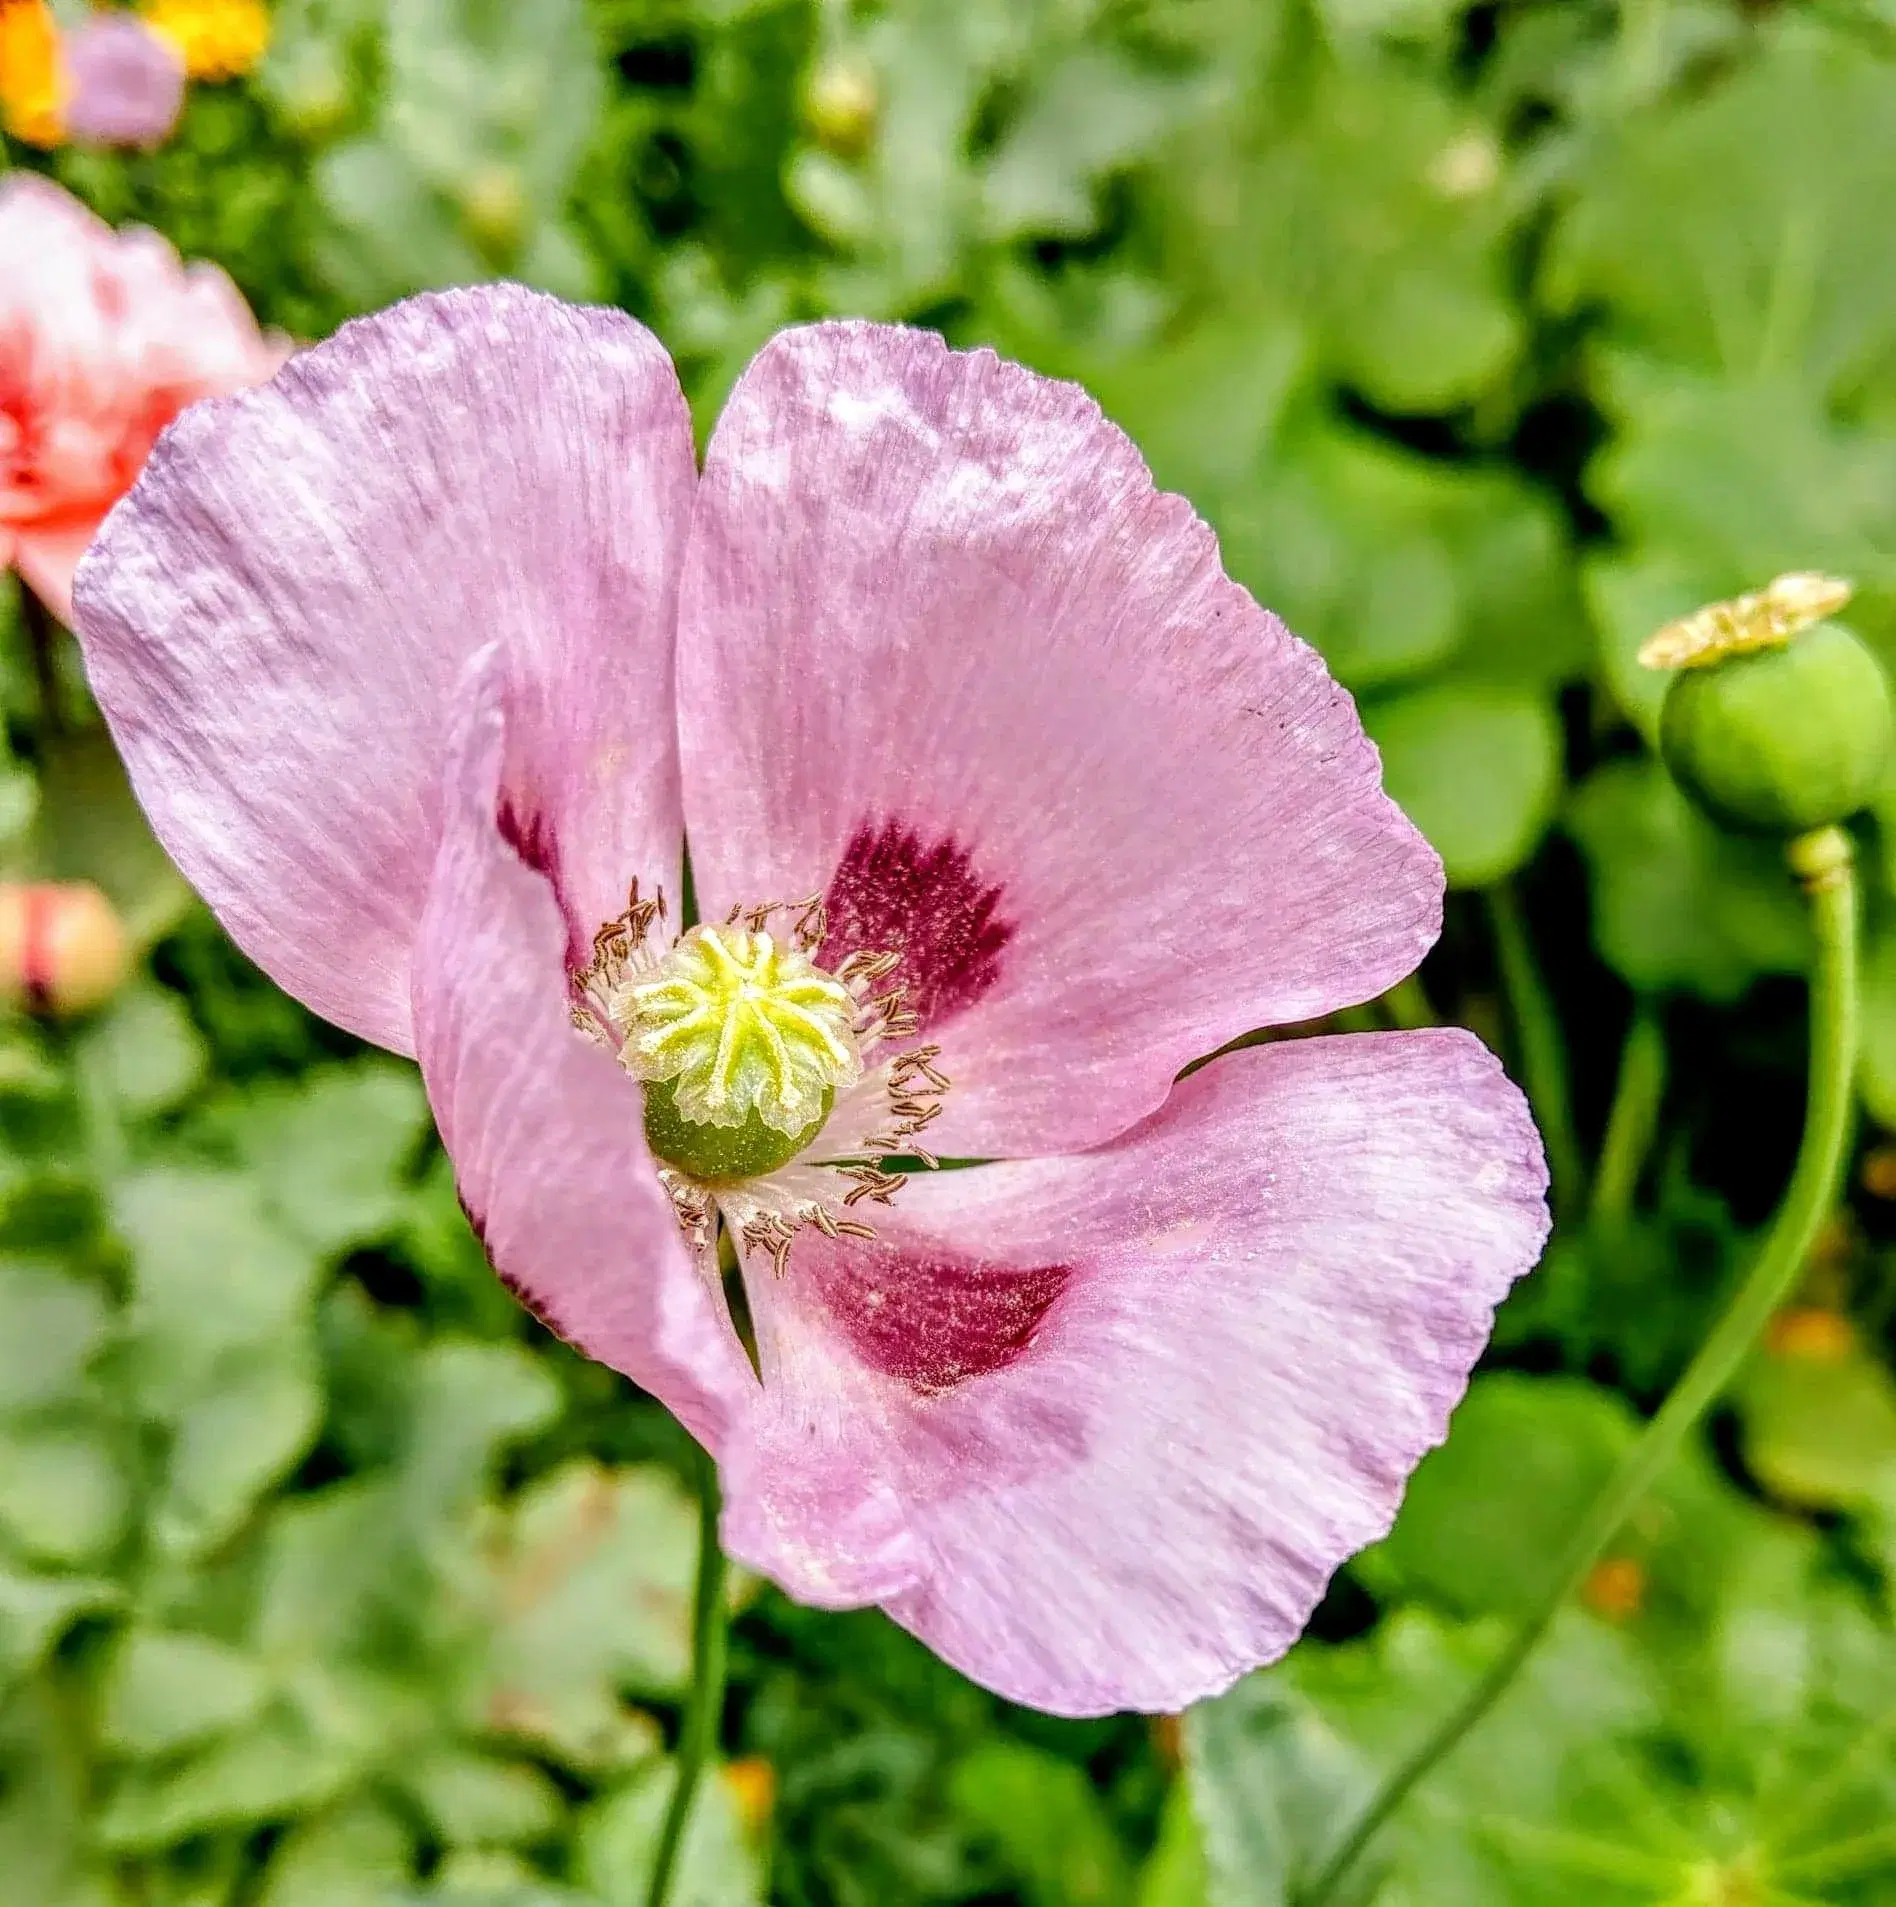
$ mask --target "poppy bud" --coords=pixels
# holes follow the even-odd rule
[[[528,205],[521,177],[514,167],[499,163],[482,166],[465,181],[460,193],[463,229],[469,241],[488,263],[503,267],[516,258],[527,232]]]
[[[819,145],[843,158],[857,158],[869,147],[880,106],[874,74],[860,60],[832,55],[817,65],[806,86],[804,118]]]
[[[1712,814],[1739,830],[1789,836],[1843,821],[1866,806],[1884,780],[1895,726],[1887,678],[1875,655],[1847,628],[1824,619],[1848,597],[1848,586],[1825,578],[1799,575],[1779,577],[1764,591],[1705,609],[1661,631],[1641,653],[1649,666],[1679,666],[1661,711],[1660,753],[1677,781]]]
[[[111,999],[130,972],[131,950],[123,924],[107,898],[94,884],[82,883],[0,883],[0,970],[8,1003],[33,1013],[62,1019],[83,1014]]]

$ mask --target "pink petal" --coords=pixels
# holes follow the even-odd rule
[[[21,576],[55,617],[70,626],[73,618],[72,587],[75,568],[98,530],[96,519],[53,527],[24,527],[16,532],[13,562]]]
[[[671,637],[678,561],[695,479],[689,423],[674,372],[657,342],[632,319],[499,285],[418,298],[355,324],[289,362],[267,388],[193,408],[164,435],[132,494],[112,513],[77,578],[79,621],[93,683],[158,835],[237,940],[282,986],[327,1017],[380,1044],[411,1052],[410,955],[435,845],[449,697],[468,656],[491,639],[504,651],[516,709],[502,809],[509,828],[558,887],[576,947],[623,906],[628,880],[676,882],[679,826],[672,720]]]
[[[1214,537],[1183,500],[1157,492],[1137,451],[1083,392],[917,330],[838,322],[781,334],[740,379],[711,440],[681,595],[679,676],[687,822],[703,911],[829,891],[834,959],[859,937],[900,944],[906,980],[957,1086],[938,1131],[947,1152],[1024,1154],[1096,1143],[1158,1107],[1179,1067],[1249,1028],[1314,1016],[1373,995],[1413,968],[1439,928],[1442,881],[1436,856],[1381,792],[1378,761],[1349,700],[1314,655],[1222,574]]]
[[[476,663],[445,802],[440,843],[415,944],[414,1023],[422,1073],[465,1209],[501,1279],[549,1328],[661,1398],[699,1438],[711,1444],[755,1382],[735,1339],[694,1265],[643,1141],[639,1089],[602,1051],[574,1029],[568,1016],[564,922],[550,884],[504,841],[495,823],[505,742],[499,704],[503,664],[491,649]]]
[[[784,1280],[749,1273],[766,1379],[762,1405],[724,1451],[730,1549],[801,1596],[878,1581],[889,1612],[967,1674],[1008,1697],[1065,1714],[1181,1709],[1290,1646],[1341,1561],[1388,1529],[1409,1473],[1443,1431],[1490,1330],[1492,1307],[1537,1256],[1548,1231],[1542,1150],[1521,1096],[1473,1037],[1441,1032],[1279,1042],[1226,1056],[1181,1083],[1160,1113],[1095,1153],[931,1175],[909,1183],[871,1245],[799,1236]],[[876,1546],[866,1565],[851,1549],[862,1530]]]
[[[72,94],[66,117],[69,134],[80,144],[125,147],[154,147],[164,142],[175,126],[184,101],[186,72],[176,49],[143,20],[128,11],[93,12],[64,43]]]

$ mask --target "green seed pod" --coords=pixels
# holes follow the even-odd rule
[[[1885,671],[1863,642],[1840,624],[1822,621],[1780,644],[1725,654],[1676,674],[1661,713],[1661,754],[1677,781],[1717,818],[1742,831],[1789,835],[1845,820],[1865,807],[1883,782],[1896,726]]]
[[[721,1126],[691,1120],[678,1109],[674,1082],[654,1081],[646,1083],[644,1123],[647,1141],[655,1156],[708,1184],[732,1183],[761,1176],[782,1167],[819,1134],[834,1104],[834,1090],[823,1091],[820,1110],[803,1130],[788,1135],[767,1124],[757,1112],[751,1111],[739,1125]]]

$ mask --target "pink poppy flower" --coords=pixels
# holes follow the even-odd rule
[[[1388,1527],[1408,1472],[1442,1433],[1503,1293],[1544,1242],[1544,1162],[1525,1105],[1478,1042],[1459,1030],[1264,1043],[1179,1073],[1238,1034],[1370,998],[1412,968],[1439,928],[1440,864],[1387,797],[1352,705],[1313,654],[1223,575],[1212,535],[1080,390],[906,328],[834,322],[780,334],[739,380],[698,471],[684,399],[663,349],[632,319],[501,287],[423,297],[347,327],[259,391],[192,410],[167,435],[79,573],[80,624],[94,683],[158,833],[246,950],[317,1012],[419,1061],[468,1211],[500,1275],[551,1327],[665,1399],[720,1461],[729,1550],[815,1605],[879,1604],[970,1675],[1012,1698],[1071,1714],[1184,1706],[1290,1645],[1340,1561]],[[711,1235],[720,1221],[741,1260],[760,1377],[730,1324]],[[676,938],[684,839],[703,927]],[[926,1150],[972,1169],[897,1169]]]
[[[156,147],[173,131],[183,106],[186,78],[184,62],[174,47],[135,15],[124,11],[93,12],[65,42],[65,55],[72,92],[66,115],[68,134],[79,143],[110,147]]]
[[[69,621],[73,568],[102,517],[134,480],[159,432],[182,408],[205,395],[230,392],[270,377],[286,353],[284,341],[262,334],[229,278],[211,265],[182,266],[170,245],[142,228],[115,232],[58,187],[32,174],[14,173],[0,179],[0,570],[14,566],[54,613]]]

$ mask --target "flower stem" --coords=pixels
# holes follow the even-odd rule
[[[66,725],[58,662],[60,626],[32,589],[22,582],[18,585],[20,618],[26,638],[37,694],[36,739],[43,749],[45,742],[64,733]]]
[[[726,1593],[726,1560],[720,1545],[718,1529],[720,1498],[715,1464],[708,1455],[700,1455],[700,1537],[694,1603],[693,1679],[678,1746],[676,1780],[661,1831],[647,1896],[647,1907],[664,1907],[670,1891],[699,1780],[717,1744],[723,1708],[727,1664],[728,1604]]]
[[[1553,1620],[1658,1475],[1672,1462],[1692,1428],[1731,1381],[1765,1325],[1791,1292],[1837,1192],[1850,1127],[1859,1030],[1855,881],[1850,837],[1833,826],[1798,837],[1789,845],[1789,861],[1809,894],[1817,947],[1811,982],[1810,1058],[1804,1131],[1792,1178],[1764,1245],[1725,1312],[1571,1539],[1540,1599],[1465,1698],[1389,1773],[1300,1902],[1300,1907],[1323,1907],[1412,1789],[1479,1723],[1509,1686]]]
[[[1624,1041],[1614,1096],[1594,1176],[1589,1217],[1596,1229],[1610,1233],[1626,1223],[1656,1128],[1666,1080],[1667,1056],[1663,1026],[1652,1003],[1638,1000]]]
[[[1484,892],[1495,941],[1500,978],[1515,1026],[1523,1083],[1542,1134],[1549,1165],[1552,1203],[1557,1221],[1566,1219],[1576,1211],[1585,1176],[1573,1117],[1565,1050],[1556,1009],[1534,953],[1517,891],[1511,882],[1500,882]]]

